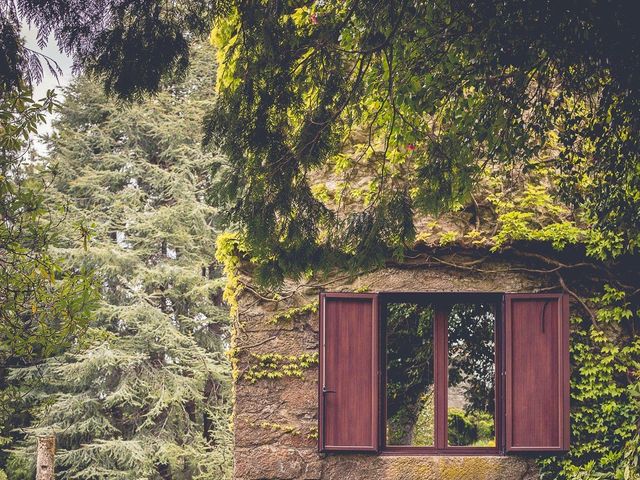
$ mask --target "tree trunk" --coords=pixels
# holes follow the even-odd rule
[[[211,448],[215,446],[215,439],[212,434],[212,430],[213,422],[205,407],[203,415],[203,434],[205,439],[208,444],[208,448]],[[217,392],[219,385],[212,379],[210,378],[205,382],[204,395],[205,402],[218,404]]]
[[[36,480],[54,480],[55,453],[56,445],[56,441],[55,436],[43,436],[37,438],[37,452],[36,475]]]

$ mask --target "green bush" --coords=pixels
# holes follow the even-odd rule
[[[448,413],[448,437],[450,445],[471,445],[478,439],[478,430],[477,428],[462,410],[451,408]]]

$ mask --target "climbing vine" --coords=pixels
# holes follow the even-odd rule
[[[592,303],[597,307],[597,325],[576,316],[572,320],[571,362],[573,367],[571,381],[571,403],[572,449],[565,455],[540,461],[544,478],[635,480],[639,478],[638,461],[640,450],[638,446],[638,427],[640,420],[640,338],[636,334],[639,313],[638,306],[629,301],[624,292],[605,285],[602,294],[592,299]]]
[[[222,264],[224,273],[226,277],[225,289],[223,294],[223,298],[230,307],[230,312],[232,316],[237,314],[237,299],[242,291],[242,285],[238,276],[238,268],[241,262],[243,256],[246,252],[239,235],[231,232],[224,232],[217,237],[216,242],[216,253],[215,251],[216,260]]]
[[[263,379],[281,379],[287,377],[304,378],[305,370],[316,367],[318,363],[318,353],[309,354],[305,353],[298,355],[283,355],[278,353],[256,354],[251,353],[252,361],[249,367],[241,377],[250,383],[254,383]]]
[[[270,318],[267,322],[271,324],[277,324],[283,322],[292,322],[303,317],[313,313],[317,313],[318,309],[318,301],[314,301],[299,307],[293,307],[277,314]]]
[[[260,428],[274,432],[281,432],[287,434],[296,435],[300,435],[301,433],[299,428],[295,426],[291,425],[269,422],[263,421],[258,424]]]

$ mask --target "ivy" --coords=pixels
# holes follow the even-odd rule
[[[442,246],[446,246],[455,243],[459,236],[458,232],[454,231],[450,231],[452,232],[446,232],[441,235],[439,239],[439,245]]]
[[[318,428],[314,426],[315,427],[311,427],[307,436],[308,439],[316,440],[319,438],[318,433]]]
[[[273,432],[281,432],[287,434],[296,435],[300,435],[300,429],[295,426],[269,422],[263,421],[258,424],[260,428],[272,431]]]
[[[294,355],[284,355],[276,353],[269,353],[265,354],[250,354],[256,362],[244,372],[243,378],[250,383],[255,383],[259,380],[266,379],[279,379],[288,377],[299,378],[304,378],[305,370],[316,367],[318,363],[318,353]]]
[[[640,338],[624,333],[638,321],[638,312],[633,309],[625,293],[605,284],[602,294],[590,300],[599,308],[597,312],[598,327],[576,316],[572,320],[571,362],[573,366],[571,380],[571,450],[564,456],[547,458],[541,461],[542,479],[586,479],[637,480],[640,451],[638,447],[638,423],[640,419]]]
[[[533,241],[548,242],[555,250],[563,250],[566,246],[584,242],[589,237],[589,232],[580,226],[572,212],[552,195],[550,185],[557,183],[557,173],[544,168],[534,170],[524,177],[524,184],[518,188],[510,188],[511,180],[494,178],[492,187],[493,191],[486,197],[496,210],[497,216],[497,229],[491,240],[493,244],[492,251],[497,251],[515,241]]]
[[[370,285],[364,285],[355,289],[354,288],[354,293],[367,293],[371,291],[371,289]]]
[[[266,322],[272,324],[277,324],[283,322],[292,322],[300,318],[313,313],[317,313],[318,309],[318,301],[314,301],[300,307],[293,307],[275,315]]]
[[[240,264],[243,253],[247,253],[238,234],[230,232],[224,232],[217,237],[216,242],[216,246],[215,257],[223,266],[224,273],[226,278],[225,289],[223,295],[224,299],[230,307],[230,312],[232,316],[237,313],[237,300],[243,288],[238,276],[237,271]]]

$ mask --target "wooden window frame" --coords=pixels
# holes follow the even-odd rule
[[[320,315],[319,330],[320,345],[318,390],[319,404],[319,451],[324,452],[339,452],[350,451],[356,453],[378,453],[378,445],[380,434],[378,430],[379,402],[380,395],[379,391],[380,381],[379,358],[381,353],[379,349],[380,341],[379,337],[381,329],[380,324],[380,316],[379,294],[374,293],[370,294],[366,293],[358,294],[358,298],[371,301],[372,307],[373,322],[378,324],[373,330],[372,345],[373,360],[372,365],[372,377],[378,379],[373,384],[371,403],[372,411],[378,411],[378,415],[371,418],[372,431],[371,446],[352,446],[326,444],[325,429],[326,394],[335,392],[325,390],[326,386],[326,361],[325,300],[343,299],[352,300],[355,296],[351,293],[320,293],[320,306],[319,311]]]
[[[380,395],[380,425],[378,429],[381,432],[379,450],[380,455],[429,455],[433,456],[478,455],[501,455],[505,453],[504,444],[503,400],[504,356],[504,347],[503,294],[491,292],[483,293],[469,293],[465,292],[451,293],[396,292],[379,294],[380,324],[380,363],[381,379],[379,387]],[[436,305],[434,320],[434,377],[435,403],[434,446],[386,445],[387,403],[386,386],[387,382],[386,373],[386,337],[387,311],[386,306],[391,303],[410,303],[420,305]],[[496,447],[448,446],[448,349],[447,310],[453,305],[459,303],[487,303],[495,306],[495,323],[494,330],[495,352],[495,408],[494,415],[496,442]]]
[[[502,400],[505,408],[505,429],[504,440],[506,453],[528,453],[544,451],[550,453],[566,452],[570,445],[570,376],[569,353],[569,300],[567,295],[553,293],[547,294],[506,293],[503,307],[504,325],[504,363],[505,369],[504,378],[505,394]],[[558,371],[558,440],[557,444],[526,447],[513,445],[513,402],[511,385],[512,379],[512,353],[513,345],[511,337],[512,319],[512,306],[510,302],[530,299],[552,301],[557,301],[557,331],[558,353],[562,361]]]
[[[319,404],[318,417],[319,437],[318,448],[320,452],[336,453],[340,452],[371,453],[382,455],[428,455],[432,456],[479,455],[540,454],[564,452],[570,447],[569,402],[569,303],[567,294],[555,293],[527,293],[517,294],[502,292],[413,292],[339,293],[324,292],[320,294],[320,359],[318,383],[318,394]],[[351,299],[355,297],[368,300],[372,302],[372,367],[371,377],[375,379],[372,385],[372,440],[368,445],[325,445],[325,400],[324,391],[326,366],[324,362],[326,341],[324,328],[325,318],[324,299]],[[387,307],[389,303],[437,304],[434,322],[434,384],[436,392],[434,446],[386,445],[387,401],[386,335]],[[543,444],[532,446],[513,446],[513,415],[509,403],[511,385],[509,376],[514,374],[513,361],[510,361],[513,323],[512,300],[529,299],[535,300],[545,299],[558,301],[558,361],[559,429],[560,439],[558,444]],[[447,446],[448,426],[448,343],[447,314],[442,314],[448,306],[462,303],[484,303],[495,305],[495,410],[494,414],[496,447]],[[545,313],[544,307],[541,314],[544,321]]]

